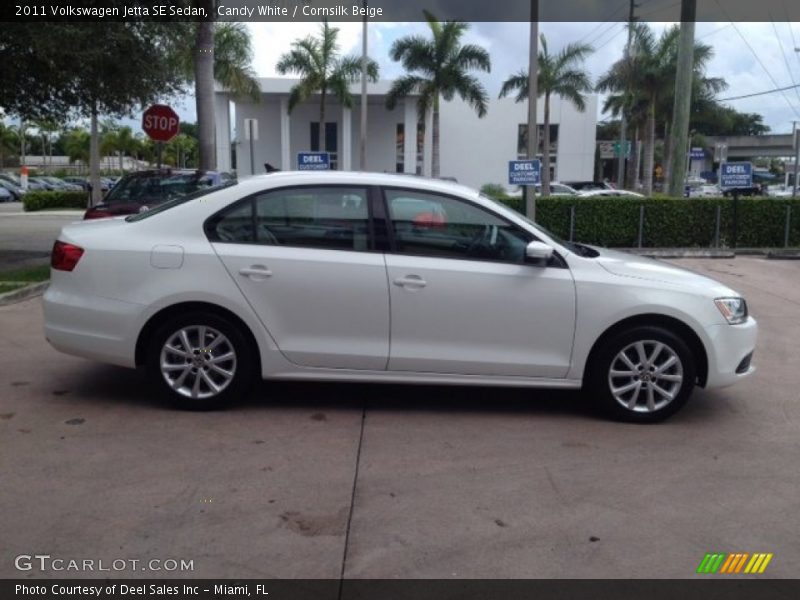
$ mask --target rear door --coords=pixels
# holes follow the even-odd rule
[[[295,364],[312,367],[383,370],[387,367],[389,342],[389,299],[384,254],[375,251],[370,232],[368,188],[348,186],[305,186],[268,191],[235,204],[208,221],[206,231],[223,263],[284,355]]]

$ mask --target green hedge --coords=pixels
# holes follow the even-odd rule
[[[25,211],[38,211],[47,209],[70,208],[86,208],[88,199],[87,192],[81,191],[29,191],[23,197],[23,207]]]
[[[709,247],[714,245],[717,207],[720,207],[720,247],[784,247],[787,205],[791,207],[789,244],[794,247],[800,246],[800,199],[740,198],[736,204],[732,198],[593,198],[551,197],[536,199],[536,221],[551,232],[565,239],[570,239],[570,208],[575,207],[573,240],[581,242],[611,247],[636,247],[638,243],[640,211],[644,206],[644,219],[642,238],[642,247]],[[496,199],[521,213],[525,204],[521,198],[500,196]],[[734,210],[736,214],[736,242],[734,245]]]

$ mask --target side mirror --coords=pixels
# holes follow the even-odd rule
[[[531,241],[526,248],[526,257],[530,260],[535,261],[538,263],[545,263],[550,259],[554,252],[554,248],[547,244],[537,241]]]

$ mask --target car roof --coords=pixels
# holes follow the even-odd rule
[[[466,186],[446,180],[403,174],[372,172],[332,171],[278,171],[272,173],[239,179],[239,189],[246,192],[252,187],[254,191],[272,187],[300,185],[355,185],[401,187],[418,189],[449,194],[465,195],[475,197],[479,195],[477,191]]]

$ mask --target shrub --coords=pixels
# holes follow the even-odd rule
[[[608,198],[552,197],[536,199],[536,221],[554,234],[565,239],[570,239],[570,214],[574,206],[573,240],[581,242],[614,247],[634,247],[638,245],[640,212],[644,207],[642,235],[642,247],[711,247],[715,242],[717,208],[720,212],[720,245],[730,247],[784,247],[787,207],[791,207],[789,243],[794,246],[800,245],[800,199],[742,198],[736,202],[731,198]],[[496,199],[521,213],[524,205],[521,199],[504,196]],[[733,238],[735,228],[736,244]]]
[[[485,195],[491,198],[498,199],[505,196],[506,194],[505,188],[500,184],[494,183],[487,183],[480,187],[480,192]]]
[[[37,211],[48,209],[67,208],[86,208],[88,199],[86,191],[28,191],[23,197],[23,209],[28,212]]]

